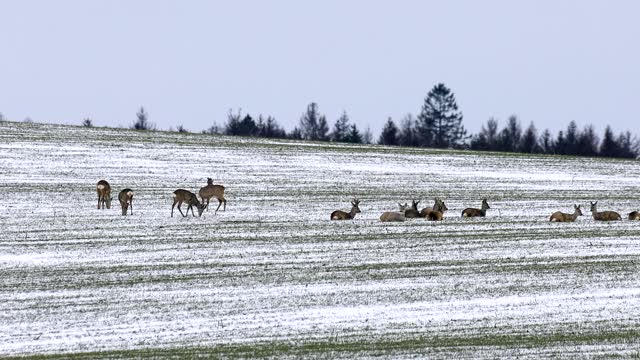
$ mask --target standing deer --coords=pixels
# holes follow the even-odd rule
[[[357,213],[360,213],[359,205],[360,201],[356,198],[355,198],[351,201],[352,207],[349,213],[339,210],[337,210],[331,213],[331,220],[346,220],[353,219]]]
[[[590,202],[591,206],[590,211],[592,212],[592,216],[594,220],[599,221],[609,221],[622,220],[620,214],[614,211],[609,211],[597,212],[597,200],[594,204]]]
[[[631,220],[640,220],[640,212],[636,211],[634,211],[628,214],[628,219]]]
[[[199,190],[199,195],[202,200],[203,205],[206,199],[207,212],[210,199],[214,197],[220,202],[215,212],[216,213],[221,205],[224,203],[223,211],[226,211],[226,204],[227,202],[224,196],[225,187],[221,185],[214,185],[212,179],[208,177],[207,185]]]
[[[583,215],[582,211],[581,210],[580,205],[574,205],[574,213],[572,214],[565,213],[558,211],[555,212],[550,216],[549,221],[554,222],[574,222],[577,218],[579,216]]]
[[[473,208],[467,208],[462,211],[462,217],[484,217],[486,214],[486,210],[490,208],[487,202],[486,198],[482,200],[482,202],[481,209]]]
[[[187,190],[181,189],[177,189],[173,194],[174,200],[171,211],[171,217],[173,217],[173,210],[176,204],[178,205],[178,209],[184,218],[188,215],[189,208],[191,210],[194,217],[193,205],[197,207],[200,218],[202,213],[206,207],[206,205],[201,204],[198,200],[197,196],[193,193]],[[189,205],[186,212],[186,216],[181,210],[181,206],[184,201]]]
[[[100,209],[102,204],[102,207],[104,210],[105,204],[107,209],[110,209],[112,200],[111,193],[111,188],[109,183],[105,180],[99,180],[97,184],[96,189],[98,196],[98,203],[97,208]]]
[[[119,201],[122,209],[122,216],[126,216],[127,212],[127,208],[131,208],[131,216],[132,214],[132,202],[133,196],[134,194],[132,190],[128,188],[126,188],[121,191],[118,196]]]
[[[418,211],[418,207],[417,207],[420,201],[412,200],[412,206],[404,211],[405,217],[408,218],[416,218],[420,216],[420,212]]]
[[[448,209],[445,204],[441,199],[437,198],[434,200],[436,201],[433,208],[426,216],[427,220],[434,221],[442,221],[444,212]]]

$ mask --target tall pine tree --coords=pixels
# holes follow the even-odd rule
[[[454,95],[451,90],[441,83],[433,87],[425,99],[421,112],[418,117],[416,128],[420,141],[420,145],[430,147],[447,148],[451,147],[456,148],[462,147],[468,138],[466,135],[466,131],[462,125],[463,114],[459,111]]]

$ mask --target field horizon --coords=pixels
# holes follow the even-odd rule
[[[640,355],[640,309],[636,306],[640,291],[640,221],[627,220],[628,212],[640,210],[638,160],[483,152],[313,142],[186,133],[26,123],[0,122],[0,223],[0,357],[45,358],[213,357],[246,358],[470,358],[625,357]],[[180,187],[197,193],[209,177],[226,187],[227,207],[214,215],[215,206],[200,217],[171,216],[172,192]],[[420,199],[420,208],[432,205],[435,197],[443,198],[449,208],[441,223],[412,218],[402,223],[381,223],[378,217],[385,211],[397,211],[398,204]],[[111,209],[97,210],[96,182],[102,178],[111,183],[113,200]],[[574,223],[552,223],[547,220],[553,211],[573,212],[573,204],[581,204],[583,214]],[[594,222],[588,205],[598,200],[598,210],[619,211],[622,222]],[[134,189],[133,215],[122,217],[116,194],[124,188]],[[359,198],[361,212],[351,221],[330,221],[333,210],[349,211],[352,198]],[[485,218],[460,218],[463,208],[478,207],[484,197],[491,206]]]

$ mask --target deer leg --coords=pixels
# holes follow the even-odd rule
[[[223,198],[224,205],[223,210],[224,211],[226,211],[226,203],[227,203],[226,199]]]
[[[129,203],[130,211],[132,216],[132,199]]]
[[[215,212],[216,214],[222,204],[222,201],[219,199],[218,198],[219,204]]]
[[[100,200],[100,195],[98,195],[98,200],[97,209],[100,209],[100,202],[101,198]]]
[[[171,217],[173,217],[173,211],[175,206],[177,202],[177,201],[174,200],[171,211]]]

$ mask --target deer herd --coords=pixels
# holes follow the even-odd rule
[[[442,221],[444,212],[448,209],[443,200],[436,198],[433,206],[424,208],[418,211],[418,205],[420,201],[413,200],[410,208],[407,203],[403,204],[399,203],[399,211],[390,211],[382,213],[380,217],[380,221],[385,222],[401,222],[411,218],[424,218],[431,221]],[[352,209],[348,212],[337,210],[331,213],[331,220],[346,220],[353,219],[357,213],[361,212],[358,198],[351,201]],[[582,213],[580,205],[574,205],[574,213],[570,214],[557,211],[552,214],[549,219],[550,222],[574,222]],[[620,214],[614,211],[609,211],[597,212],[597,201],[594,203],[590,203],[593,219],[597,221],[609,221],[622,220]],[[486,217],[486,212],[490,207],[486,199],[482,199],[481,208],[466,208],[461,212],[461,217]],[[634,211],[628,214],[628,220],[640,220],[640,212]]]
[[[207,185],[201,188],[198,193],[201,200],[193,193],[184,189],[178,189],[173,192],[173,203],[171,207],[171,216],[172,218],[175,206],[183,217],[187,217],[190,209],[193,217],[195,217],[194,207],[198,210],[198,216],[202,216],[203,211],[208,208],[211,198],[216,198],[219,203],[214,213],[215,215],[222,205],[225,212],[227,201],[224,197],[225,186],[213,184],[213,179],[207,178]],[[418,207],[420,201],[413,200],[411,205],[398,203],[400,211],[392,211],[384,212],[379,218],[381,222],[400,222],[413,218],[424,218],[430,221],[443,221],[444,213],[448,208],[442,199],[435,197],[433,206],[420,209]],[[98,198],[97,209],[111,208],[111,185],[105,180],[99,180],[96,186]],[[347,220],[354,219],[357,214],[362,212],[359,207],[360,201],[355,197],[351,202],[352,207],[349,212],[338,210],[331,212],[330,220]],[[614,211],[597,211],[597,201],[589,203],[593,219],[597,221],[611,221],[622,220],[620,214]],[[128,209],[133,214],[132,202],[134,193],[129,187],[119,191],[118,198],[122,211],[122,215],[126,217]],[[574,205],[574,213],[554,212],[549,218],[549,222],[574,222],[582,213],[580,205]],[[461,212],[461,217],[485,217],[489,206],[486,198],[482,200],[480,208],[466,208]],[[628,220],[640,220],[640,212],[634,211],[628,214]],[[187,206],[186,214],[182,212],[181,206],[184,202]]]
[[[225,187],[221,185],[214,185],[212,179],[208,178],[206,186],[200,188],[199,195],[202,201],[199,201],[197,196],[193,193],[184,189],[178,189],[173,192],[173,203],[171,209],[171,217],[173,217],[173,211],[176,205],[183,218],[187,216],[190,209],[194,218],[195,216],[193,208],[195,205],[200,217],[205,209],[207,209],[211,198],[215,198],[220,202],[215,212],[215,214],[224,203],[223,211],[226,211],[226,200],[224,196]],[[96,186],[98,198],[97,209],[111,208],[112,197],[110,184],[105,180],[99,180]],[[127,210],[130,209],[130,214],[133,215],[132,204],[134,193],[130,188],[126,188],[120,191],[118,197],[122,210],[122,215],[127,215]],[[186,214],[182,212],[181,207],[183,203],[187,204]]]

